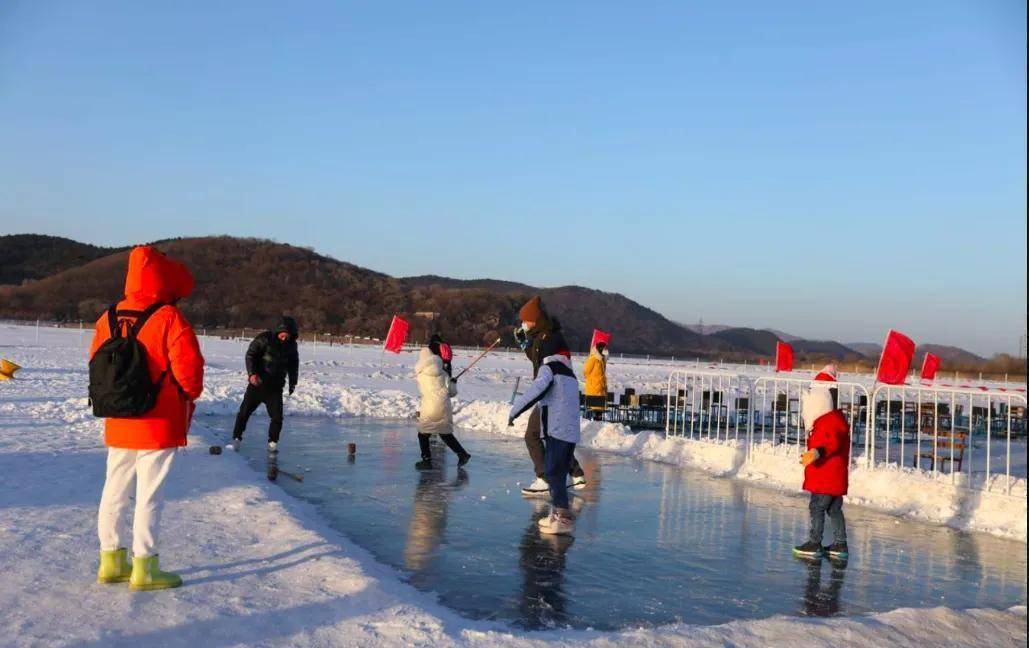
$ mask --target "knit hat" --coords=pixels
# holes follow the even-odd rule
[[[813,380],[817,381],[836,382],[838,375],[837,366],[833,363],[829,363],[823,367],[819,373],[814,376]]]
[[[540,296],[535,296],[527,302],[522,307],[519,312],[519,319],[524,322],[538,322],[544,319],[544,312]]]

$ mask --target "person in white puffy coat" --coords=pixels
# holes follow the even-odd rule
[[[453,435],[453,410],[451,399],[457,395],[457,382],[445,372],[443,361],[438,352],[439,345],[435,344],[421,349],[415,368],[415,374],[421,398],[417,419],[418,437],[422,459],[415,466],[420,469],[431,468],[431,452],[429,438],[431,434],[439,434],[444,443],[457,455],[459,467],[465,465],[471,457]]]

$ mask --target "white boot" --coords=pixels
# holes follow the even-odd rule
[[[522,494],[531,497],[540,497],[549,495],[549,485],[546,480],[538,476],[529,486],[522,488]]]
[[[570,486],[576,490],[581,490],[585,488],[587,484],[587,481],[584,474],[583,476],[572,477]]]
[[[234,438],[230,443],[226,444],[226,448],[230,448],[234,451],[238,452],[241,444],[241,439]]]
[[[272,441],[268,441],[268,451],[273,453],[278,451],[277,446],[277,442]]]

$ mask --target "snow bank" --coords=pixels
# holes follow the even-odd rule
[[[1012,495],[996,492],[972,490],[962,487],[959,480],[952,484],[950,476],[888,464],[871,469],[861,466],[851,470],[848,503],[866,506],[897,515],[943,524],[959,529],[980,531],[1025,542],[1027,537],[1027,508],[1026,504],[1024,479],[1013,480]],[[789,446],[756,445],[748,455],[743,444],[732,441],[712,442],[675,437],[665,438],[662,433],[648,432],[632,433],[627,427],[617,424],[589,422],[583,425],[583,444],[593,449],[677,465],[699,468],[715,475],[745,479],[761,485],[792,492],[800,492],[803,475],[796,449]],[[995,485],[999,491],[1002,484],[998,481]]]

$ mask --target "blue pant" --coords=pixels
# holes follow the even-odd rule
[[[552,500],[552,505],[556,508],[569,509],[567,486],[567,478],[571,469],[574,458],[575,444],[564,441],[548,436],[545,441],[545,478],[548,483]]]
[[[817,494],[812,494],[809,505],[809,509],[811,521],[810,540],[817,543],[821,544],[823,538],[825,517],[829,517],[831,523],[834,543],[843,544],[847,543],[847,537],[845,519],[842,511],[843,497]]]

